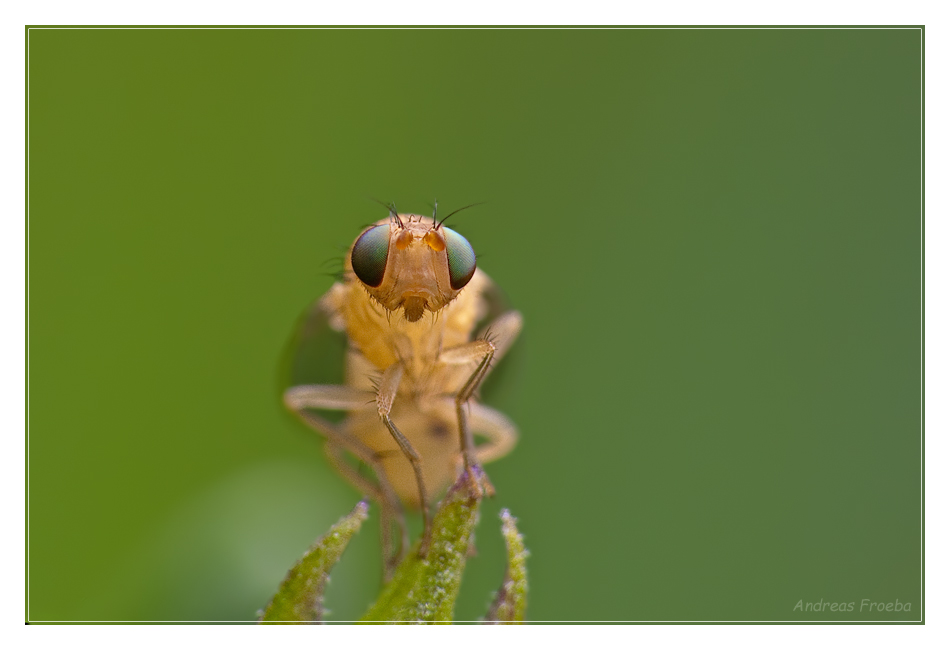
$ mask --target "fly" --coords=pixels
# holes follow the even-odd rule
[[[503,312],[478,333],[475,326],[488,314],[495,285],[476,265],[476,256],[468,240],[436,219],[437,202],[431,219],[399,213],[389,204],[389,216],[362,230],[345,257],[343,278],[320,299],[318,308],[333,330],[344,332],[347,340],[344,385],[308,384],[291,386],[284,393],[284,403],[310,426],[326,437],[325,450],[340,475],[380,503],[385,569],[388,576],[408,543],[403,506],[421,510],[425,527],[419,553],[425,556],[431,535],[430,498],[448,487],[465,469],[505,456],[515,444],[518,430],[505,415],[476,401],[478,388],[521,331],[522,317],[517,311]],[[313,411],[345,411],[345,418],[337,424]],[[375,478],[368,477],[346,460],[348,455],[372,469]],[[489,496],[495,491],[486,477],[472,487]],[[394,522],[400,531],[399,546],[394,552],[392,536]],[[475,446],[473,433],[485,439]],[[485,474],[469,471],[471,477]]]

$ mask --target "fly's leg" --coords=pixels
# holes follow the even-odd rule
[[[494,345],[486,341],[491,348],[487,351],[476,369],[456,397],[455,402],[456,411],[459,424],[460,442],[463,458],[464,470],[470,478],[477,475],[470,471],[472,466],[476,464],[476,456],[472,432],[468,425],[465,407],[466,403],[472,396],[486,375],[495,352]],[[494,488],[485,473],[479,473],[480,481],[475,480],[475,488],[484,496],[494,496]]]
[[[381,511],[380,533],[383,552],[384,580],[389,581],[404,551],[408,546],[408,531],[402,509],[394,494],[387,495],[380,486],[361,474],[344,458],[345,450],[337,444],[328,440],[325,447],[328,458],[333,466],[341,475],[380,503]],[[394,522],[400,531],[399,546],[395,548],[392,536]]]
[[[290,388],[284,393],[284,404],[299,416],[309,426],[327,437],[326,451],[331,462],[340,474],[360,490],[368,492],[381,506],[381,526],[383,530],[383,560],[388,578],[408,544],[408,532],[401,503],[386,475],[381,463],[373,450],[338,426],[306,409],[347,410],[364,409],[373,399],[373,394],[345,386],[325,385],[304,385]],[[377,477],[378,485],[374,485],[343,459],[342,451],[348,452],[371,468]],[[391,533],[393,521],[399,527],[401,544],[399,549],[394,549]]]
[[[336,471],[366,495],[381,503],[385,501],[387,497],[379,486],[361,473],[344,458],[345,450],[336,442],[328,440],[324,447],[327,456]]]
[[[444,351],[439,360],[450,364],[479,363],[455,398],[456,412],[459,424],[460,445],[463,459],[464,469],[472,478],[477,474],[469,471],[478,459],[474,445],[472,434],[467,421],[466,404],[475,393],[490,370],[493,359],[500,359],[520,332],[522,319],[518,312],[506,312],[487,327],[481,339]],[[478,473],[475,488],[484,495],[490,496],[494,495],[494,488],[484,473]]]
[[[400,432],[391,419],[390,415],[403,373],[403,368],[401,364],[395,363],[384,372],[376,399],[379,416],[411,465],[417,481],[424,525],[424,532],[419,551],[420,556],[425,556],[428,551],[431,535],[431,523],[428,508],[428,502],[422,469],[421,458],[408,439]]]
[[[492,340],[496,347],[495,362],[500,361],[516,339],[521,329],[523,322],[520,312],[510,311],[502,314],[483,328],[476,338]]]
[[[475,456],[478,462],[483,464],[504,456],[508,454],[514,446],[518,437],[517,429],[511,421],[500,412],[485,405],[474,402],[468,405],[472,431],[483,435],[489,439],[475,448]]]

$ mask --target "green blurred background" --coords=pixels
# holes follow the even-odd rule
[[[34,620],[250,620],[308,544],[355,504],[359,494],[331,471],[316,437],[283,411],[278,398],[279,361],[299,313],[332,284],[325,261],[339,256],[364,224],[386,215],[369,195],[421,213],[436,196],[445,212],[477,200],[489,203],[452,218],[527,322],[505,385],[490,401],[517,421],[523,437],[512,455],[487,467],[499,495],[485,506],[457,610],[458,619],[478,619],[502,578],[504,559],[497,511],[511,508],[531,549],[529,617],[535,620],[918,620],[921,615],[921,30],[29,30],[29,39],[29,619]],[[370,604],[381,580],[376,510],[334,573],[326,601],[335,620],[353,620]],[[864,600],[911,603],[910,613],[801,613],[797,602]]]

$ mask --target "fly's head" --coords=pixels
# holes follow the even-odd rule
[[[454,299],[475,273],[476,257],[471,245],[463,236],[443,225],[433,217],[431,221],[415,215],[399,215],[392,209],[389,217],[366,228],[355,241],[347,257],[346,265],[374,298],[389,311],[403,310],[406,321],[417,322],[426,311],[437,312]]]

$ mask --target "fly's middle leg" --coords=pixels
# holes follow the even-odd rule
[[[362,474],[349,462],[345,458],[345,451],[338,443],[328,440],[324,446],[328,458],[338,472],[351,483],[376,500],[381,509],[380,524],[381,543],[383,551],[384,581],[392,578],[393,573],[408,545],[408,532],[402,507],[387,481],[378,485]],[[398,545],[393,540],[393,527],[394,523],[399,531]],[[376,474],[385,476],[380,469]]]
[[[419,552],[420,556],[426,555],[431,538],[431,523],[429,514],[427,493],[423,476],[421,457],[409,441],[397,428],[390,415],[403,373],[403,368],[401,364],[395,363],[384,372],[376,399],[379,416],[411,465],[416,478],[423,517],[424,531]]]
[[[321,417],[308,409],[352,411],[365,408],[368,402],[372,403],[372,394],[346,386],[326,385],[302,385],[289,388],[284,395],[284,403],[312,428],[327,437],[326,451],[329,459],[337,470],[358,489],[377,500],[381,509],[382,546],[383,560],[387,578],[398,561],[408,543],[408,532],[401,503],[374,451],[341,427]],[[374,484],[343,459],[344,451],[366,464],[373,470],[378,482]],[[394,521],[400,532],[400,547],[395,549],[391,534]]]
[[[486,438],[485,442],[475,448],[476,457],[479,463],[486,463],[508,454],[514,446],[518,437],[517,429],[508,418],[496,410],[476,402],[468,404],[469,414],[469,423],[473,431]]]

